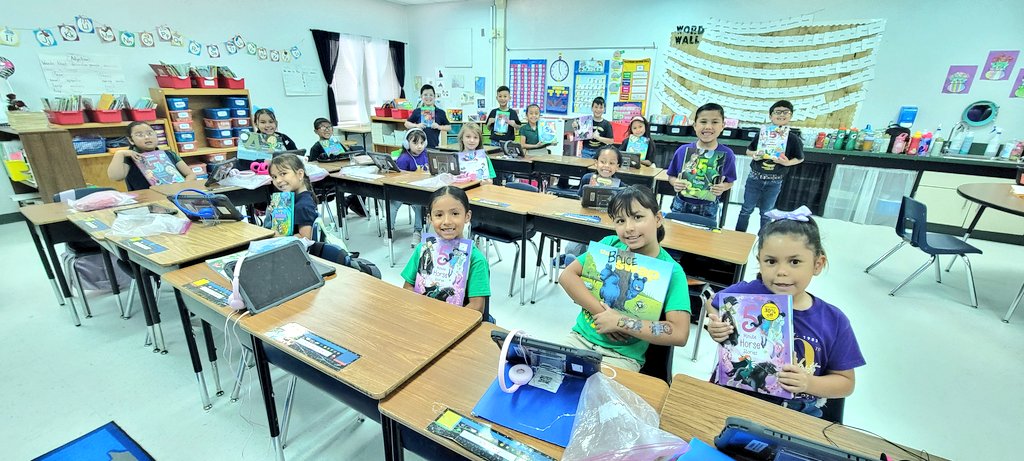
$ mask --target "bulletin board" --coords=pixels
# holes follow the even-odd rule
[[[574,80],[573,103],[573,111],[577,113],[585,113],[590,111],[591,104],[596,97],[605,97],[608,89],[609,65],[609,60],[600,60],[591,59],[587,60],[575,60],[573,68]]]

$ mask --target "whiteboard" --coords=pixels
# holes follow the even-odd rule
[[[444,35],[444,62],[445,67],[454,68],[473,68],[472,55],[473,51],[472,40],[472,29],[452,29],[447,31]]]
[[[43,74],[52,92],[57,95],[99,94],[104,93],[124,93],[127,87],[125,74],[120,63],[112,56],[88,54],[40,54],[39,59]]]
[[[297,66],[291,66],[282,68],[282,74],[285,96],[318,96],[323,94],[324,78],[320,69],[311,67]]]

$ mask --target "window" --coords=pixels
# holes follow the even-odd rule
[[[388,40],[342,35],[339,42],[339,53],[333,85],[340,124],[367,123],[373,107],[400,96],[400,88],[391,58]]]

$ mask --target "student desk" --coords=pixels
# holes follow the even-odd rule
[[[518,222],[521,235],[519,260],[515,262],[520,268],[521,289],[520,294],[520,305],[525,305],[526,277],[526,259],[529,224],[531,220],[530,211],[540,204],[558,198],[552,195],[531,192],[493,185],[483,185],[467,192],[474,215],[473,221],[479,223],[487,223],[497,228],[507,228],[514,222]],[[510,290],[509,296],[513,295]]]
[[[532,157],[533,167],[534,173],[544,176],[558,176],[581,177],[587,173],[590,166],[596,163],[596,159],[590,159],[572,156],[550,155],[537,155]]]
[[[804,438],[827,445],[833,445],[822,434],[826,434],[839,448],[861,454],[867,459],[878,459],[881,453],[885,453],[897,459],[920,459],[943,460],[937,456],[909,449],[909,453],[904,451],[905,447],[893,445],[879,438],[840,424],[836,424],[751,397],[724,387],[678,373],[674,378],[666,400],[661,410],[661,428],[686,440],[696,438],[713,446],[715,437],[721,433],[727,417],[732,416],[739,417]]]
[[[642,166],[639,168],[620,168],[614,175],[622,180],[620,181],[627,185],[643,185],[653,189],[654,185],[654,178],[663,172],[661,168],[649,166]],[[597,172],[596,164],[589,167],[589,171]]]
[[[661,201],[661,196],[675,197],[676,193],[669,180],[667,169],[660,171],[654,178],[655,184],[654,192],[659,195],[659,204]],[[720,207],[719,227],[724,227],[726,215],[730,202],[730,196],[732,189],[726,191],[719,197]],[[738,178],[737,181],[746,180],[743,178]]]
[[[366,147],[366,135],[372,132],[371,125],[354,125],[356,126],[338,127],[337,129],[344,137],[347,142],[349,134],[357,134],[361,136],[362,146]]]
[[[256,315],[242,317],[240,326],[251,334],[262,393],[267,412],[270,434],[280,460],[284,458],[278,441],[279,429],[267,355],[272,354],[273,363],[305,379],[343,401],[353,401],[364,408],[367,400],[378,401],[386,397],[417,372],[433,361],[480,322],[481,314],[474,310],[456,307],[395,286],[349,268],[339,268],[339,276],[319,288]],[[268,337],[266,332],[292,322],[300,324],[326,339],[361,356],[345,368],[336,372]],[[378,412],[374,409],[369,416],[376,420]],[[362,394],[353,396],[352,389]]]
[[[18,209],[23,215],[39,257],[60,305],[64,305],[66,299],[71,299],[72,295],[55,248],[57,244],[80,240],[86,237],[80,229],[68,221],[68,216],[79,212],[69,207],[66,203],[58,202],[24,206]],[[132,192],[137,203],[125,207],[135,206],[139,203],[143,203],[164,200],[163,195],[149,189]],[[109,276],[114,269],[109,261],[109,254],[104,252],[104,262]]]
[[[211,187],[205,187],[205,180],[195,180],[163,185],[153,186],[152,189],[170,198],[179,192],[185,189],[194,189],[210,193],[218,194],[222,194],[228,197],[235,206],[249,206],[259,203],[265,203],[269,202],[269,195],[273,187],[270,183],[252,190],[233,186],[222,186],[218,185]]]
[[[520,157],[514,158],[508,157],[501,153],[494,153],[488,155],[494,167],[496,173],[505,173],[529,177],[533,175],[533,156],[528,154],[524,157]]]
[[[471,332],[403,386],[379,404],[385,441],[386,460],[403,460],[403,434],[424,437],[441,446],[471,459],[477,457],[452,441],[429,432],[426,428],[447,408],[481,423],[490,425],[503,434],[528,445],[556,459],[561,459],[563,448],[473,416],[472,411],[477,402],[496,377],[496,366],[501,349],[490,338],[491,330],[505,330],[491,323],[482,323]],[[637,393],[657,411],[661,408],[668,392],[668,385],[662,380],[630,371],[616,370],[615,380]]]
[[[437,148],[439,150],[449,152],[462,152],[462,147],[458,142],[453,144],[439,144]],[[500,152],[501,150],[500,146],[487,145],[483,145],[478,148],[484,150],[486,154],[490,154]]]
[[[384,199],[385,203],[387,236],[391,267],[395,266],[393,246],[393,231],[391,211],[389,205],[393,200],[411,205],[429,206],[429,198],[432,193],[441,187],[425,186],[413,184],[414,182],[426,179],[431,177],[429,173],[424,171],[416,171],[414,172],[404,172],[393,175],[389,175],[382,179]],[[451,185],[467,191],[479,185],[480,181],[475,180],[462,183],[452,183]]]

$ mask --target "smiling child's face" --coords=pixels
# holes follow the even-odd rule
[[[698,114],[694,124],[694,128],[699,139],[705,143],[710,143],[715,141],[724,129],[724,122],[722,114],[718,110],[710,111],[706,110]]]

